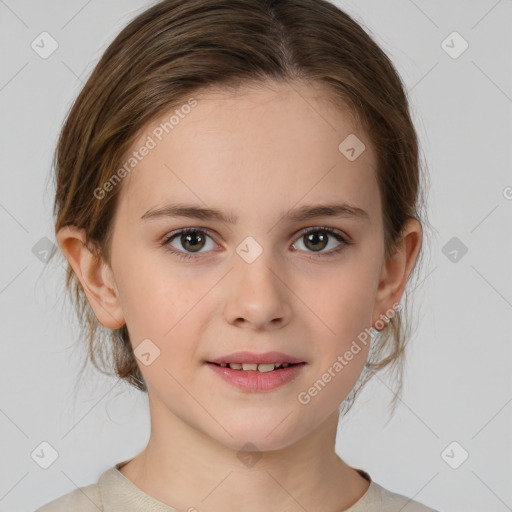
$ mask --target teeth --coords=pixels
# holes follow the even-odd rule
[[[251,363],[221,363],[220,366],[224,367],[228,366],[232,369],[237,370],[251,371],[268,372],[273,371],[275,368],[280,367],[286,368],[291,364],[287,363],[267,363],[263,364]]]
[[[257,365],[258,371],[261,372],[268,372],[274,370],[275,366],[275,364],[271,363],[267,364],[261,364]],[[245,370],[245,366],[244,364],[244,368]]]

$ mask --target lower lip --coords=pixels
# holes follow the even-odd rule
[[[268,372],[234,370],[228,367],[224,367],[211,363],[206,363],[212,370],[223,379],[236,387],[245,391],[260,392],[273,390],[293,380],[301,371],[305,363],[298,364],[281,369]]]

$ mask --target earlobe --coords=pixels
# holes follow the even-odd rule
[[[377,321],[382,318],[381,315],[389,315],[393,310],[393,304],[398,304],[402,296],[410,274],[416,261],[421,247],[422,239],[422,228],[420,223],[415,219],[409,219],[404,228],[402,237],[390,258],[384,263],[379,284],[377,291],[372,321],[374,328]]]
[[[71,226],[65,226],[58,231],[56,235],[57,242],[80,282],[88,299],[90,305],[101,324],[110,329],[117,329],[123,326],[125,322],[122,312],[114,277],[111,269],[96,252],[87,246],[84,230]]]

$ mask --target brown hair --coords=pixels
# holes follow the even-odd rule
[[[404,86],[389,58],[355,20],[326,0],[164,0],[147,9],[130,22],[108,47],[72,106],[62,129],[54,157],[56,195],[54,205],[55,231],[69,224],[84,229],[88,241],[109,264],[112,221],[122,183],[100,200],[93,193],[111,178],[141,130],[158,116],[211,85],[232,91],[243,85],[258,85],[265,81],[316,81],[327,85],[332,94],[330,100],[341,108],[348,107],[371,141],[378,159],[376,172],[382,201],[386,258],[390,256],[407,219],[426,217],[421,213],[419,149]],[[99,323],[89,304],[79,281],[68,263],[66,285],[77,312],[83,336],[88,342],[89,356],[94,366],[104,373],[112,372],[142,391],[148,391],[132,350],[126,325],[116,330],[107,329]],[[408,333],[401,312],[397,312],[379,336],[376,349],[366,366],[365,382],[376,371],[389,367],[399,370],[398,391],[402,386],[402,361]]]

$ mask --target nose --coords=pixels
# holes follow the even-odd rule
[[[237,254],[233,254],[234,267],[230,274],[229,281],[225,283],[226,289],[224,312],[225,317],[228,322],[236,326],[257,330],[269,330],[282,327],[290,321],[292,311],[290,299],[293,294],[286,282],[286,273],[277,267],[277,262],[271,250],[263,250],[261,254],[253,261],[245,259]]]

